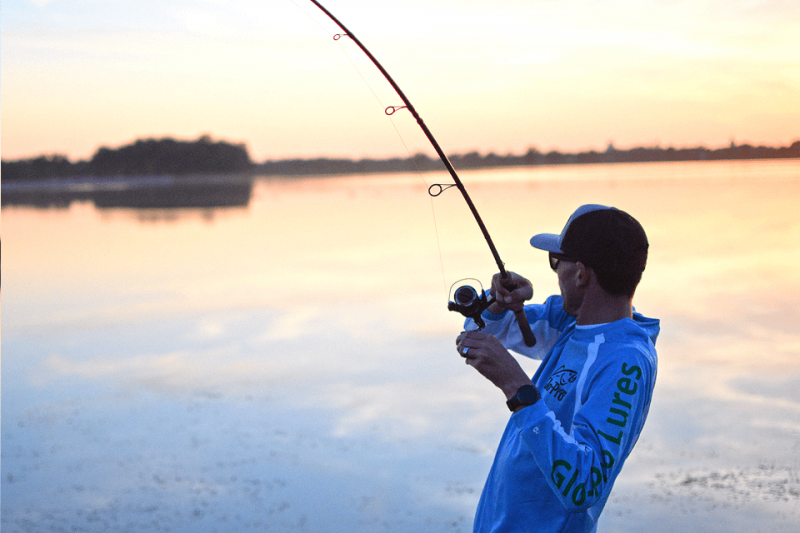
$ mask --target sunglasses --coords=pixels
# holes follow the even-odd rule
[[[558,266],[561,261],[575,262],[575,260],[566,255],[550,252],[549,255],[549,260],[550,266],[553,271],[557,271]]]

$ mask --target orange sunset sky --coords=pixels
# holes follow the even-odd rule
[[[639,146],[724,146],[732,142],[784,146],[800,137],[800,3],[794,0],[406,0],[326,0],[321,2],[357,35],[395,78],[446,152],[522,153],[530,149],[571,151]],[[307,0],[11,0],[2,3],[2,158],[8,160],[50,153],[88,159],[100,145],[115,147],[143,137],[212,138],[246,143],[254,161],[299,157],[387,157],[432,150],[407,112],[387,117],[382,108],[401,102],[351,41],[331,39],[340,30]]]

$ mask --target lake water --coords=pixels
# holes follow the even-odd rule
[[[463,362],[453,348],[463,318],[445,309],[451,284],[465,277],[488,283],[497,266],[456,189],[432,200],[425,191],[431,183],[450,181],[444,173],[255,181],[249,203],[241,207],[165,209],[99,208],[85,200],[60,209],[5,206],[2,212],[4,291],[2,301],[2,528],[6,531],[212,531],[409,532],[470,531],[475,506],[508,415],[502,394]],[[630,211],[647,229],[651,244],[650,262],[635,300],[637,311],[661,319],[658,381],[647,425],[613,492],[600,523],[600,532],[693,531],[714,532],[797,531],[800,519],[800,160],[542,167],[465,172],[461,175],[508,269],[525,275],[534,282],[536,302],[559,290],[545,255],[527,245],[532,233],[559,232],[570,213],[582,203],[606,203]],[[537,363],[522,361],[532,374]]]

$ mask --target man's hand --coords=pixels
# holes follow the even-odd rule
[[[466,363],[474,368],[496,386],[501,389],[508,399],[515,395],[519,388],[524,385],[530,385],[532,382],[516,360],[504,347],[495,336],[477,331],[461,332],[456,341],[457,348],[460,355],[466,359]]]
[[[495,314],[500,314],[506,310],[518,311],[524,308],[524,303],[532,298],[533,294],[533,289],[531,283],[525,278],[513,272],[508,271],[508,277],[504,278],[498,273],[493,276],[490,292],[495,297],[495,301],[489,306],[488,310]]]

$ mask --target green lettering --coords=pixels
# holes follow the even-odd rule
[[[566,497],[568,494],[572,486],[575,482],[577,479],[579,472],[576,468],[575,471],[567,486],[563,492],[562,491],[562,495]]]
[[[617,420],[613,418],[609,417],[607,418],[607,422],[623,428],[626,426],[627,422],[628,412],[618,409],[612,407],[609,411],[615,414],[621,415],[621,420]]]
[[[619,445],[621,442],[621,440],[623,433],[620,429],[618,436],[616,438],[612,437],[609,435],[600,430],[597,431],[598,434],[614,444]]]
[[[557,488],[560,488],[563,483],[565,476],[559,472],[560,473],[556,473],[557,467],[562,466],[566,468],[566,471],[571,471],[572,467],[567,461],[561,460],[556,460],[553,464],[551,475],[551,478],[555,484]]]
[[[583,504],[586,500],[586,496],[585,483],[580,483],[582,484],[577,485],[575,489],[572,494],[572,501],[575,506],[579,506]]]
[[[612,468],[615,463],[615,459],[613,455],[607,450],[603,450],[603,462],[600,464],[603,468],[603,478],[606,483],[607,481],[607,471]]]
[[[612,400],[612,403],[631,409],[632,405],[629,403],[622,400],[621,399],[619,392],[615,392],[614,395],[614,400]]]
[[[592,487],[588,494],[590,496],[600,496],[600,492],[599,488],[600,484],[603,479],[603,475],[601,471],[595,467],[591,467],[591,483]]]
[[[627,375],[631,375],[635,373],[637,374],[635,378],[636,380],[640,379],[642,375],[642,371],[640,367],[634,365],[629,368],[624,361],[622,365],[622,370],[623,374]]]
[[[638,387],[638,383],[632,382],[630,378],[620,378],[617,383],[618,389],[622,392],[629,395],[634,395]],[[631,389],[631,383],[634,386]]]

